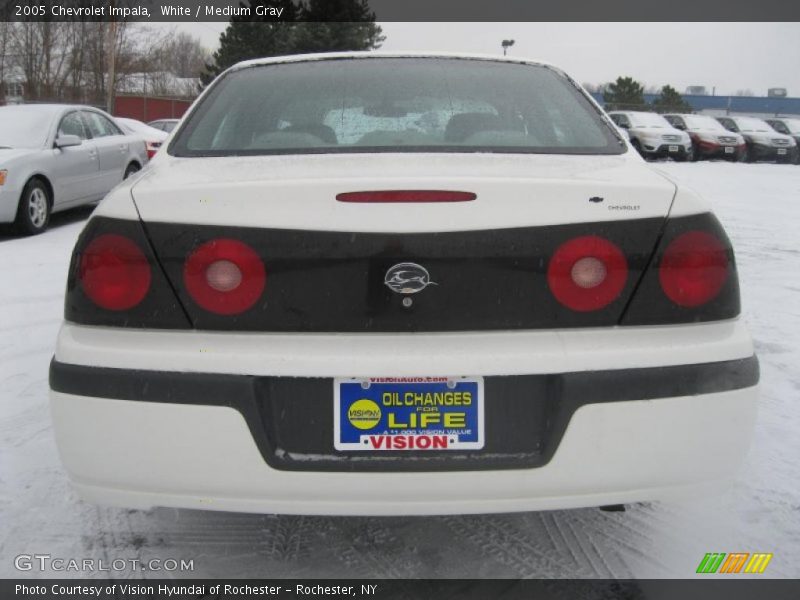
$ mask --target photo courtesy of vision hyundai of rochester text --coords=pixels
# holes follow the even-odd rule
[[[271,513],[389,515],[505,512],[619,504],[712,492],[730,483],[748,447],[755,419],[759,372],[752,341],[742,320],[734,249],[707,202],[648,165],[636,150],[691,158],[689,134],[657,119],[674,139],[636,133],[641,117],[628,112],[630,142],[581,87],[556,67],[528,60],[469,55],[351,53],[284,57],[239,63],[217,78],[194,104],[147,166],[111,191],[78,238],[69,270],[64,318],[50,372],[51,405],[58,450],[74,487],[85,500],[137,508],[163,506]]]

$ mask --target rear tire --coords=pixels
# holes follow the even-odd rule
[[[130,163],[127,167],[124,173],[123,180],[126,179],[133,174],[141,170],[141,168],[138,164],[134,163]]]
[[[25,235],[34,235],[44,232],[49,225],[52,203],[49,190],[42,180],[34,178],[26,183],[20,198],[15,223],[15,227],[18,232]]]

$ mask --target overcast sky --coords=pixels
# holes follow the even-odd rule
[[[613,80],[620,75],[629,75],[649,86],[672,85],[682,92],[690,85],[704,85],[720,94],[734,94],[737,90],[750,89],[757,95],[765,95],[768,87],[787,87],[790,96],[800,96],[800,23],[381,23],[386,38],[382,50],[433,50],[487,53],[501,53],[500,42],[504,39],[515,39],[510,54],[548,61],[562,68],[580,82],[597,84]],[[174,23],[176,28],[200,37],[206,47],[215,48],[226,23]]]

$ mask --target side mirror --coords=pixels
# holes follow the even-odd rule
[[[82,144],[82,140],[79,136],[75,135],[59,135],[55,140],[54,146],[58,148],[62,148],[78,146]]]

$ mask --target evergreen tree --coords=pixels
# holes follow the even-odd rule
[[[644,93],[644,89],[641,84],[630,77],[619,77],[615,82],[608,85],[603,93],[603,97],[607,110],[637,110],[645,107]]]
[[[293,53],[294,33],[295,22],[298,17],[299,9],[292,0],[252,0],[248,2],[239,2],[239,7],[251,7],[252,15],[248,17],[231,17],[229,25],[220,36],[220,44],[200,77],[202,85],[206,86],[220,73],[232,65],[244,60],[272,56],[279,56]],[[267,17],[255,17],[255,9],[258,5],[284,9],[280,21]]]
[[[311,0],[301,6],[300,20],[304,22],[299,24],[296,30],[295,52],[300,53],[371,50],[379,47],[385,38],[380,27],[375,22],[375,14],[369,8],[367,0]]]
[[[384,39],[366,0],[311,0],[307,3],[296,4],[291,0],[252,0],[248,2],[240,2],[240,6],[250,6],[253,10],[251,17],[232,17],[229,25],[220,37],[220,45],[201,77],[202,86],[206,86],[221,72],[237,62],[248,59],[304,53],[377,49]],[[256,5],[268,6],[284,9],[280,20],[254,16]]]
[[[660,112],[679,112],[683,113],[692,111],[691,105],[685,101],[679,92],[674,88],[666,84],[661,90],[660,94],[653,102],[654,107]]]

